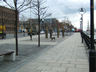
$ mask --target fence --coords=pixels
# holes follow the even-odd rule
[[[81,32],[82,42],[83,44],[83,40],[84,40],[88,48],[89,50],[91,46],[91,42],[90,37],[83,32]]]
[[[85,42],[85,43],[87,46],[89,50],[88,54],[89,52],[89,72],[96,72],[96,51],[95,50],[91,48],[91,41],[90,37],[83,32],[81,31],[82,42],[82,44],[84,40]],[[94,41],[95,43],[95,40]]]

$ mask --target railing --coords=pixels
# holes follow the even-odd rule
[[[84,40],[89,50],[90,48],[91,42],[90,37],[83,32],[81,31],[82,42],[83,44],[83,40]]]
[[[89,50],[88,54],[89,52],[89,72],[96,72],[96,51],[91,48],[91,41],[90,37],[83,32],[81,31],[82,42],[82,44],[84,40]],[[95,40],[94,41],[95,43]]]

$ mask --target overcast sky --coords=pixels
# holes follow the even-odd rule
[[[52,15],[51,17],[54,18],[55,17],[59,19],[60,20],[66,19],[64,18],[67,17],[72,23],[75,27],[80,28],[80,16],[79,9],[82,7],[86,9],[86,13],[84,15],[84,26],[83,24],[84,28],[84,31],[85,29],[86,31],[88,20],[90,24],[90,0],[47,0],[46,5],[47,3],[48,8],[48,12],[53,14]],[[28,13],[26,10],[24,13],[21,14],[24,14],[26,17],[27,18],[31,17],[28,15],[31,13]],[[95,15],[95,20],[96,18],[96,5],[94,6],[95,8],[95,13],[94,11]],[[96,4],[96,0],[94,0],[95,5]],[[32,17],[36,17],[33,15],[32,15],[30,16]],[[9,1],[11,0],[7,0]],[[3,3],[2,5],[4,5]],[[96,24],[96,20],[95,23]],[[96,25],[95,26],[96,29]]]
[[[79,9],[82,7],[86,9],[86,13],[84,15],[84,26],[83,24],[84,30],[86,30],[88,21],[90,20],[90,0],[47,0],[47,3],[49,7],[49,11],[53,12],[52,15],[52,17],[56,17],[60,19],[64,19],[64,16],[67,16],[69,20],[71,20],[72,23],[75,27],[80,28],[80,16]],[[95,20],[96,18],[96,5],[94,6],[95,8],[95,13],[94,11],[95,15]],[[95,5],[96,4],[96,0],[94,0]],[[95,23],[96,24],[96,20]],[[96,25],[95,26],[96,29]]]

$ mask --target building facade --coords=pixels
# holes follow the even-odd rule
[[[8,33],[14,33],[15,31],[15,10],[10,9],[2,6],[0,6],[0,25],[7,27],[6,28],[5,32]]]
[[[49,18],[41,20],[40,25],[40,31],[45,31],[46,29],[47,27],[49,31],[51,29],[53,29],[51,30],[56,31],[57,27],[58,25],[59,27],[59,21],[55,18]],[[24,22],[20,21],[19,24],[19,26],[21,30],[24,29],[28,28],[27,29],[33,28],[32,29],[33,33],[34,31],[38,32],[38,19],[29,19],[26,21],[22,21]]]

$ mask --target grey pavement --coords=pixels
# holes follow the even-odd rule
[[[4,39],[7,39],[14,38],[14,34],[6,34],[6,38]],[[18,33],[18,37],[21,38],[19,37],[24,37],[25,35],[25,37],[29,35],[27,33],[23,34],[25,33]]]
[[[64,38],[62,38],[61,34],[59,39],[58,37],[57,39],[56,35],[57,34],[53,34],[56,38],[55,40],[51,40],[50,38],[46,39],[44,34],[42,34],[41,37],[41,46],[40,47],[36,46],[38,45],[38,39],[37,41],[38,37],[37,35],[33,36],[33,41],[32,39],[31,41],[29,36],[25,37],[22,37],[18,38],[19,46],[18,44],[19,50],[19,54],[20,55],[16,56],[16,61],[12,62],[14,61],[3,61],[3,56],[0,56],[0,72],[14,72],[25,64],[29,63],[31,61],[37,59],[40,55],[41,57],[42,53],[44,53],[52,48],[56,45],[60,43],[64,40],[65,40],[69,37],[71,36],[67,34],[66,33]],[[0,50],[3,49],[10,49],[15,50],[15,39],[13,38],[9,39],[4,39],[2,40],[1,38],[0,43]]]
[[[88,55],[87,57],[86,51],[84,46],[81,42],[81,38],[79,33],[75,33],[75,34],[69,37],[65,40],[53,47],[52,47],[46,51],[44,51],[37,57],[33,60],[29,59],[31,60],[26,63],[22,65],[17,66],[15,69],[11,70],[11,72],[89,72]]]

